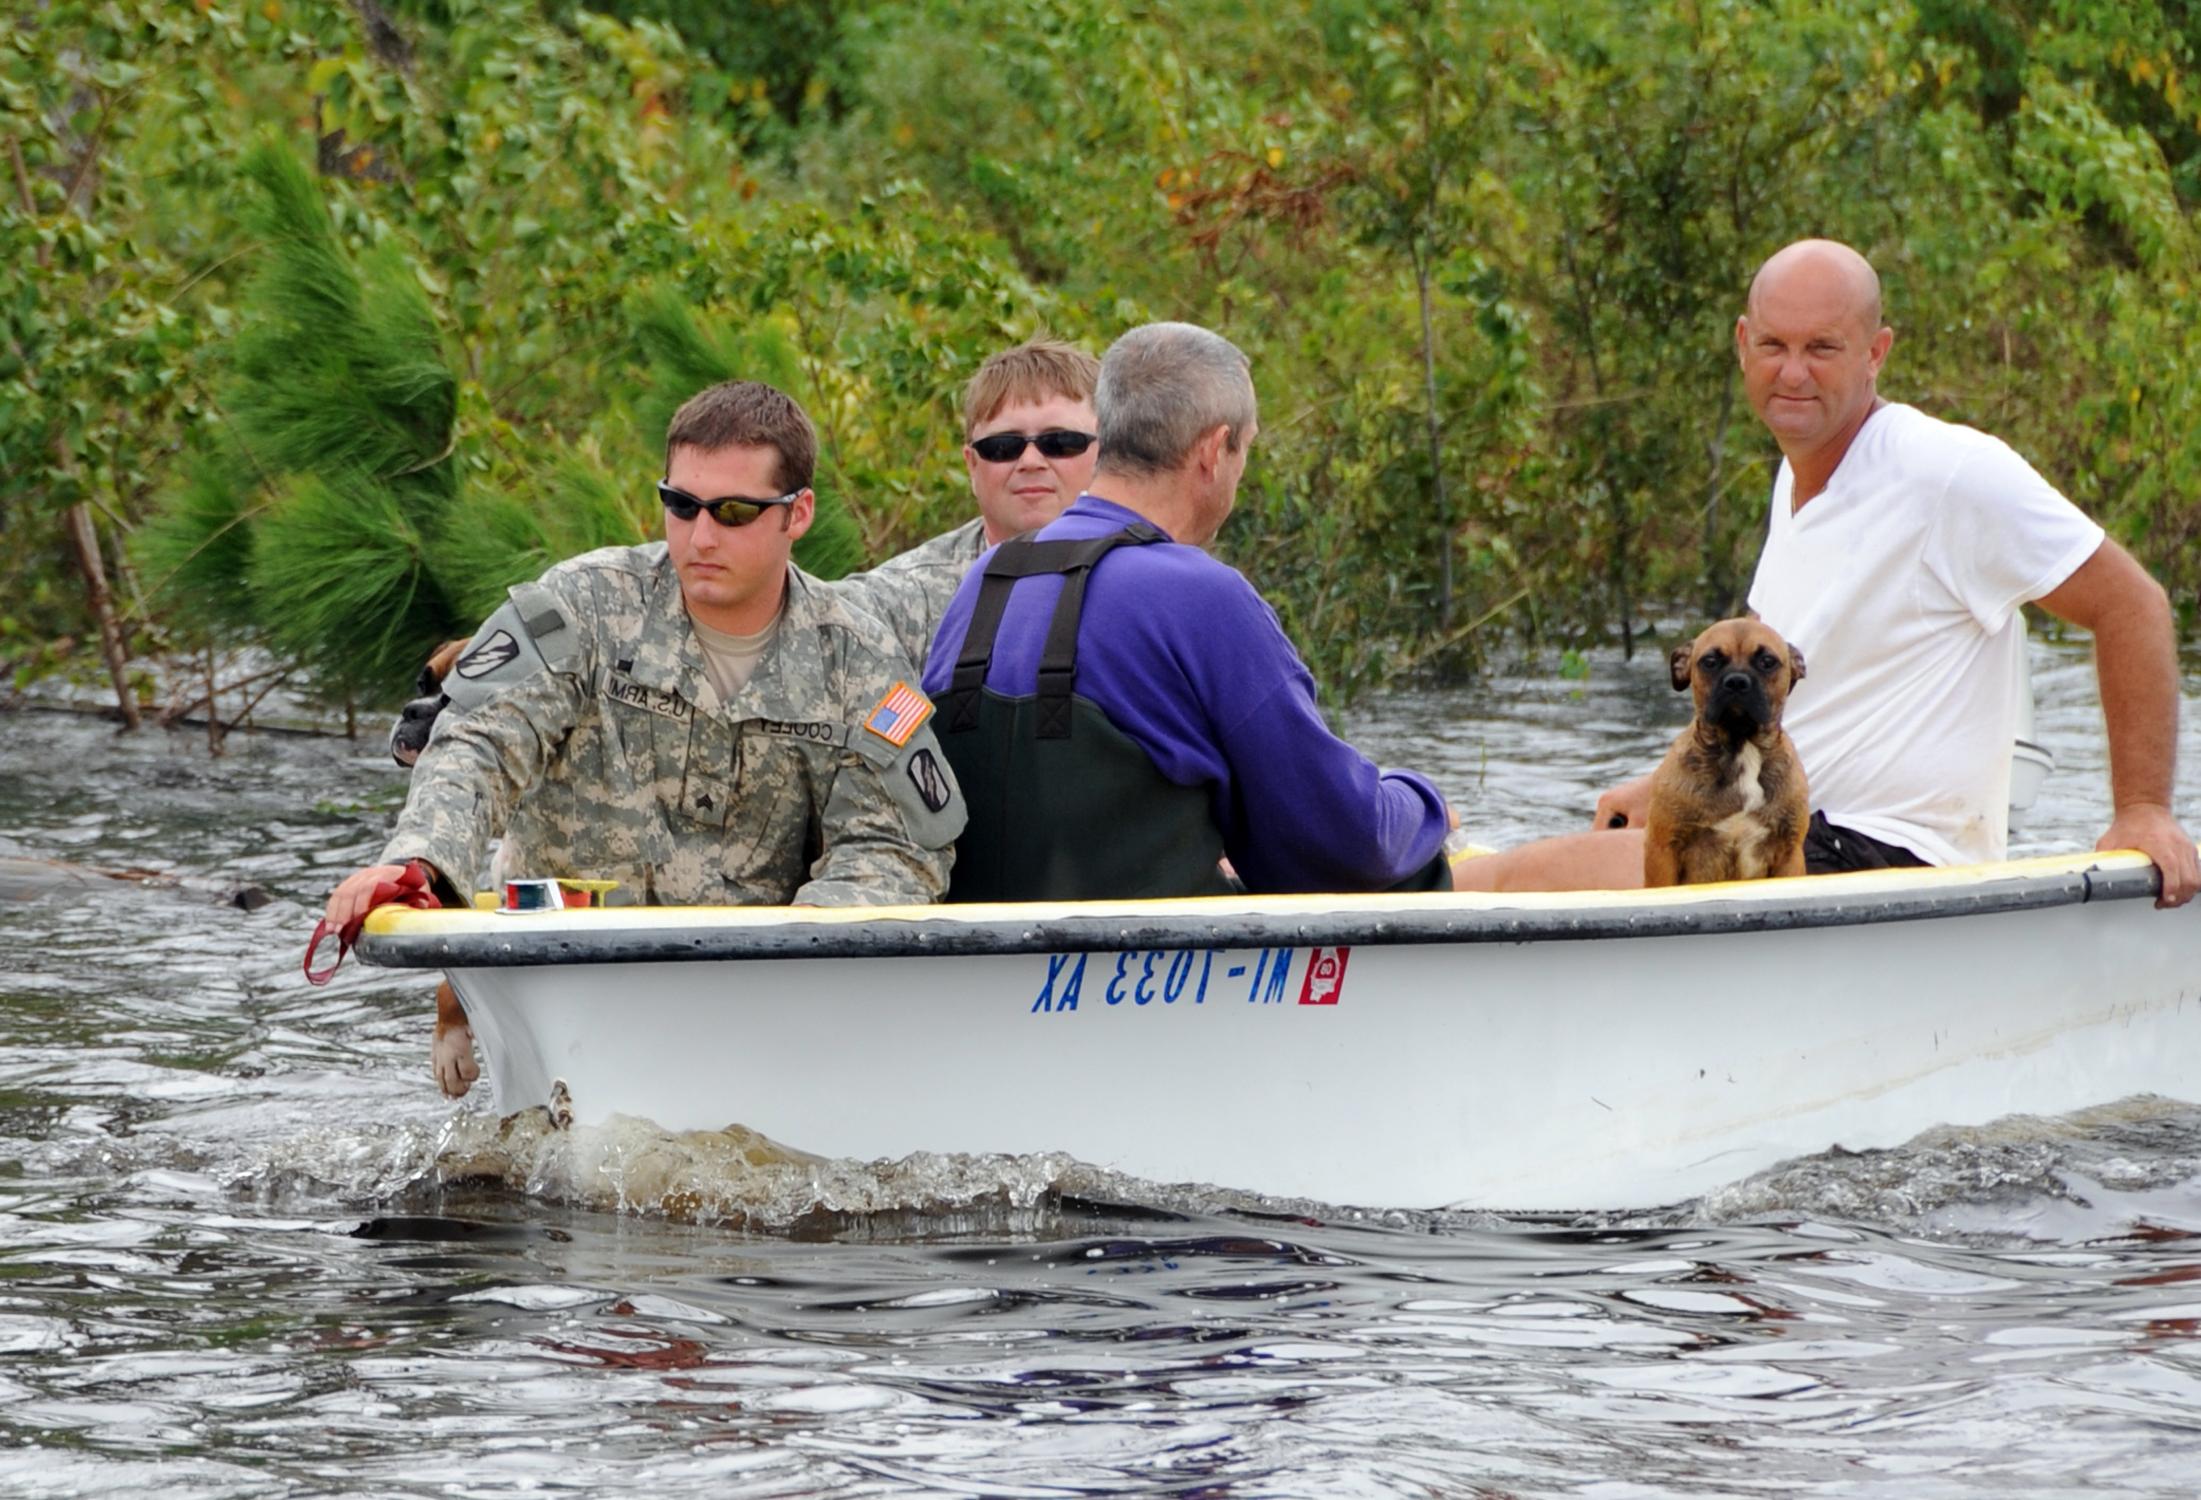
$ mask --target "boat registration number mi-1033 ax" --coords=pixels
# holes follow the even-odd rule
[[[1092,1010],[1128,1007],[1132,1014],[1150,1007],[1206,1006],[1212,992],[1218,1005],[1237,999],[1249,1004],[1281,1005],[1292,999],[1297,968],[1296,1004],[1333,1006],[1341,999],[1344,973],[1352,951],[1347,947],[1319,947],[1308,950],[1302,963],[1297,949],[1264,947],[1252,950],[1205,948],[1126,950],[1111,954],[1065,953],[1045,955],[1045,975],[1029,1013],[1067,1015],[1085,1007],[1088,968],[1093,974]]]
[[[499,1111],[567,1100],[578,1121],[636,1115],[673,1131],[744,1125],[805,1151],[867,1159],[913,1152],[1060,1152],[1131,1175],[1357,1205],[1547,1211],[1649,1207],[1683,1200],[1800,1153],[1893,1146],[1936,1124],[1982,1124],[2013,1113],[2055,1115],[2140,1094],[2201,1098],[2201,907],[2157,911],[2153,867],[2123,853],[1624,893],[1212,898],[1170,901],[853,909],[613,908],[512,912],[378,910],[357,949],[366,963],[447,972],[469,1013]]]

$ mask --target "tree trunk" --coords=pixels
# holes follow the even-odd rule
[[[214,648],[210,640],[204,649],[203,662],[206,693],[208,748],[210,757],[220,757],[223,753],[221,722],[219,718]]]
[[[1720,543],[1720,501],[1723,479],[1725,439],[1734,401],[1736,369],[1729,361],[1723,379],[1721,395],[1708,446],[1709,473],[1703,516],[1702,550],[1708,616],[1719,619],[1733,612],[1735,602],[1725,552]]]
[[[1417,246],[1414,257],[1422,336],[1422,352],[1432,497],[1440,540],[1439,579],[1440,630],[1449,631],[1452,621],[1454,592],[1451,519],[1444,479],[1440,412],[1438,403],[1428,252],[1426,247]]]
[[[33,220],[37,219],[37,205],[31,181],[18,139],[11,134],[6,141],[7,153],[10,158],[23,211],[26,217]],[[35,253],[36,264],[42,270],[51,268],[51,245],[41,241]]]
[[[137,730],[142,722],[127,679],[127,646],[114,612],[90,505],[80,502],[69,508],[65,519],[87,587],[88,600],[100,632],[102,651],[109,670],[125,729]]]
[[[1632,661],[1634,646],[1632,580],[1632,524],[1626,495],[1608,482],[1606,491],[1608,515],[1612,530],[1611,549],[1608,562],[1608,581],[1619,624],[1624,661]]]

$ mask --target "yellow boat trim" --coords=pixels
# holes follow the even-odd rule
[[[1381,912],[1655,910],[1706,902],[1781,906],[1805,891],[1822,896],[1836,890],[1862,898],[1895,893],[1914,894],[2044,875],[2144,869],[2151,863],[2143,853],[2129,850],[2048,855],[1997,863],[1792,877],[1646,890],[1599,890],[1539,893],[1415,893],[1236,895],[1120,901],[839,907],[717,906],[619,906],[520,914],[449,909],[423,911],[397,906],[380,907],[367,918],[365,932],[381,935],[433,936],[499,930],[518,923],[530,930],[616,924],[627,928],[833,926],[889,920],[898,922],[1013,923],[1120,915],[1129,920],[1182,915],[1210,920],[1231,913],[1278,916]]]

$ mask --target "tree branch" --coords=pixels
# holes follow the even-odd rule
[[[33,190],[18,138],[11,134],[7,139],[7,149],[12,162],[21,204],[26,217],[36,220],[37,212]],[[51,252],[50,245],[40,242],[36,252],[37,264],[41,270],[50,269]]]

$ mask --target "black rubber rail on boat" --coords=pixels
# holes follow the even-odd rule
[[[799,910],[770,925],[626,927],[607,910],[585,928],[527,930],[525,915],[496,916],[486,930],[438,934],[364,935],[356,951],[363,962],[382,967],[427,969],[747,959],[849,958],[1227,948],[1547,942],[1685,936],[1868,925],[2043,909],[2098,901],[2155,898],[2159,878],[2152,868],[2081,869],[1903,891],[1856,891],[1840,878],[1786,903],[1711,899],[1667,906],[1617,903],[1598,907],[1462,908],[1440,900],[1320,913],[1262,911],[1258,905],[1209,913],[1124,909],[1020,921],[1014,914],[962,919],[953,905],[933,908],[921,919],[885,917],[870,921],[806,921]]]

